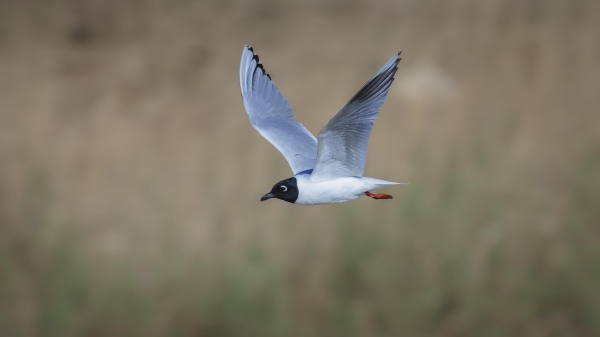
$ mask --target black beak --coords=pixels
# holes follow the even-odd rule
[[[269,193],[265,194],[263,197],[262,195],[260,202],[261,200],[261,202],[272,198],[275,196],[271,193]]]

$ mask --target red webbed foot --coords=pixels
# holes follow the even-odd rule
[[[392,195],[387,194],[383,193],[373,193],[369,191],[365,192],[365,195],[374,199],[393,199]]]

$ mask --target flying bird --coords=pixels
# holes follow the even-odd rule
[[[265,138],[280,151],[290,165],[294,176],[276,183],[268,193],[261,197],[261,201],[275,198],[295,204],[310,205],[340,203],[352,200],[364,195],[376,199],[392,199],[391,195],[383,193],[372,193],[373,189],[400,184],[362,176],[366,160],[368,139],[375,119],[386,98],[401,58],[399,52],[389,59],[385,64],[324,126],[316,139],[300,122],[293,120],[295,116],[289,104],[272,81],[251,46],[245,46],[242,54],[240,68],[240,85],[244,106],[253,127]]]

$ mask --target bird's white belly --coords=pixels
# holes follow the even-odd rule
[[[302,175],[297,177],[297,181],[299,193],[298,198],[295,203],[297,204],[310,205],[325,204],[340,203],[355,199],[364,194],[369,188],[366,183],[359,178],[351,177],[347,177],[321,182],[312,182],[308,179],[309,175]]]

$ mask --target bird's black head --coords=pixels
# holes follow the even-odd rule
[[[263,196],[260,201],[264,201],[273,198],[280,199],[291,203],[295,203],[298,198],[299,192],[296,179],[297,178],[293,177],[288,179],[283,180],[274,185],[271,191]]]

